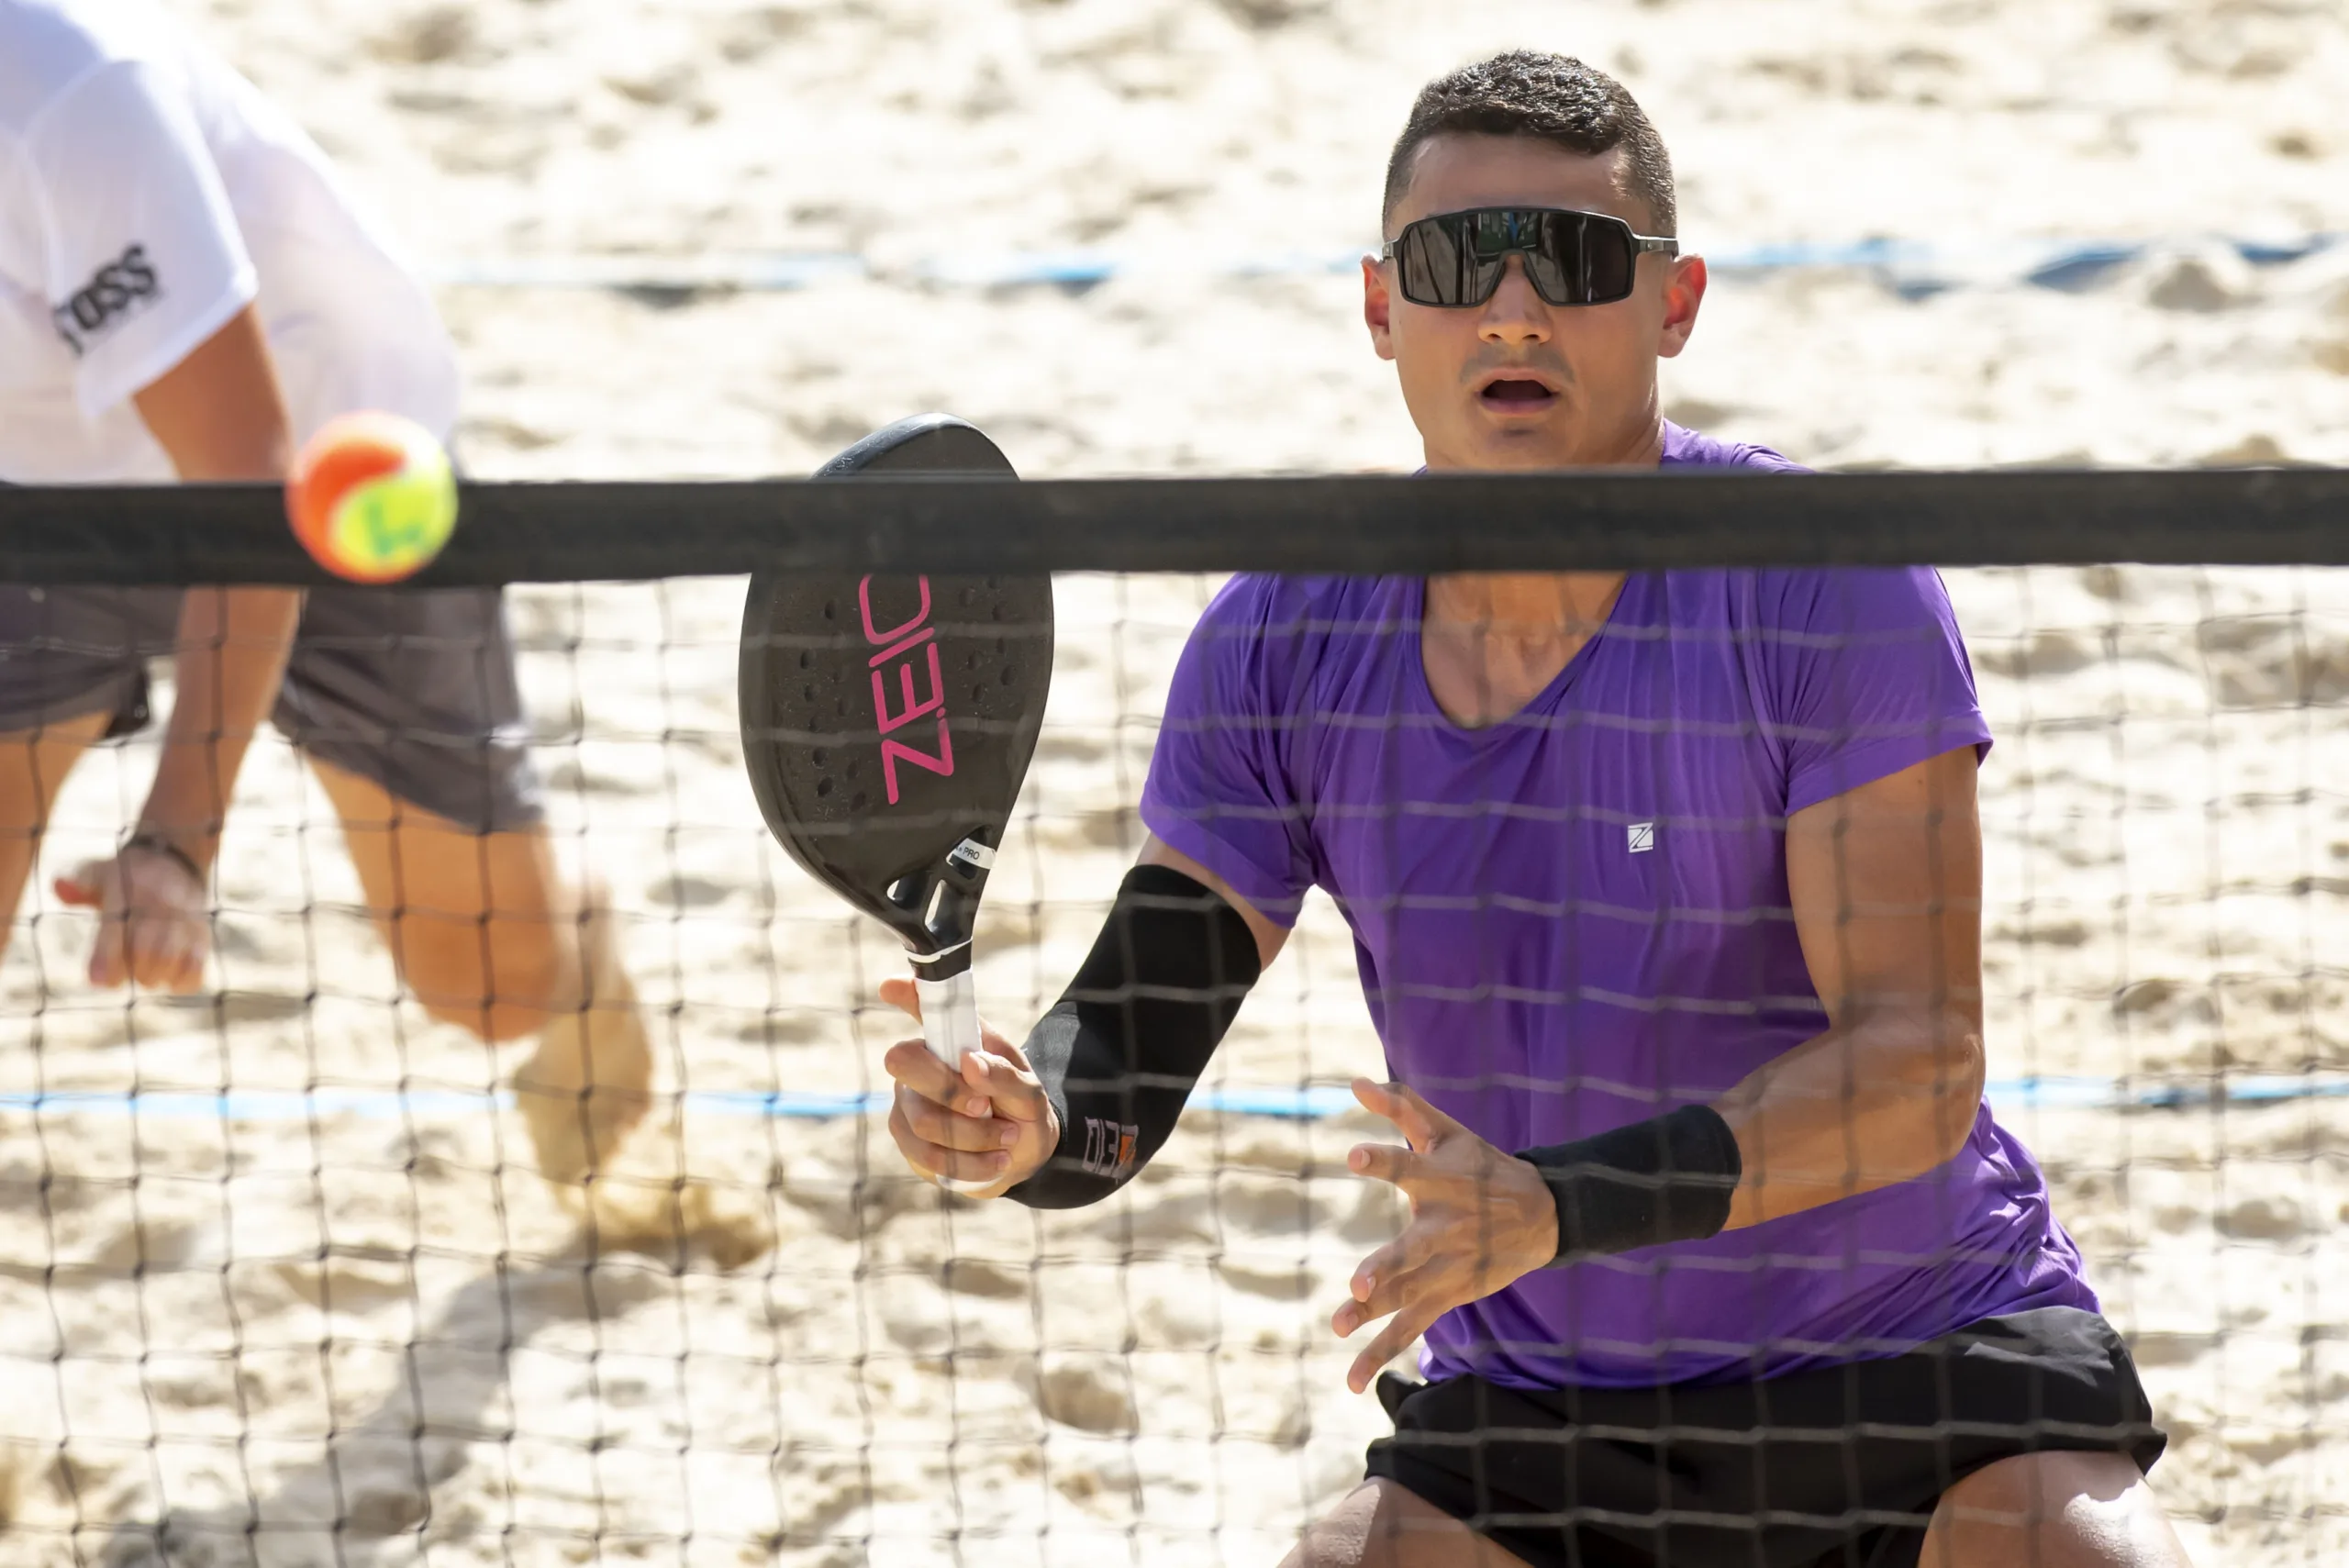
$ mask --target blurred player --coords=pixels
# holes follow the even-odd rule
[[[1355,1089],[1409,1144],[1357,1148],[1351,1167],[1409,1195],[1411,1223],[1356,1270],[1336,1333],[1387,1319],[1349,1373],[1356,1391],[1423,1333],[1425,1383],[1377,1378],[1397,1431],[1372,1448],[1365,1482],[1306,1534],[1293,1564],[1757,1565],[2177,1565],[2184,1556],[2143,1476],[2165,1440],[2029,1155],[1984,1104],[1976,767],[1989,739],[1943,584],[1922,568],[1233,580],[1208,609],[1176,671],[1141,810],[1152,835],[1071,990],[1018,1049],[996,1038],[956,1076],[914,1040],[892,1048],[893,1132],[910,1163],[1045,1207],[1091,1203],[1117,1190],[1161,1146],[1242,996],[1280,950],[1308,887],[1327,889],[1354,930],[1363,983],[1397,1083]],[[1432,471],[1791,464],[1663,421],[1656,367],[1688,341],[1707,285],[1703,261],[1678,254],[1670,162],[1653,128],[1618,83],[1572,59],[1516,53],[1460,71],[1422,93],[1389,165],[1383,257],[1364,264],[1365,316],[1376,351],[1394,362]]]
[[[264,718],[293,740],[334,804],[372,912],[403,978],[428,1011],[491,1042],[540,1037],[516,1084],[543,1172],[561,1184],[577,1181],[645,1114],[651,1054],[607,917],[559,876],[541,817],[501,604],[495,591],[162,590],[0,587],[0,915],[14,919],[57,792],[85,749],[148,723],[147,658],[175,658],[175,693],[151,789],[116,854],[60,877],[59,896],[103,914],[88,972],[92,984],[187,992],[200,985],[210,943],[208,884],[242,757]],[[406,414],[446,441],[456,421],[459,372],[427,295],[356,208],[313,141],[245,81],[141,0],[0,0],[0,482],[52,484],[281,479],[294,447],[334,414],[368,407]]]

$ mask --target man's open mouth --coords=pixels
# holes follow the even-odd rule
[[[1479,399],[1487,406],[1505,412],[1534,412],[1544,408],[1555,401],[1558,395],[1542,382],[1520,378],[1501,378],[1489,383],[1479,390]]]

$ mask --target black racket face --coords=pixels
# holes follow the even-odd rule
[[[1052,657],[1052,596],[1050,577],[814,574],[757,573],[747,590],[738,693],[746,768],[769,830],[799,864],[854,906],[887,924],[916,954],[938,953],[968,941],[987,870],[1022,784],[1045,710]],[[962,421],[933,414],[891,426],[828,462],[818,475],[918,472],[1009,475],[1012,467],[985,436]]]

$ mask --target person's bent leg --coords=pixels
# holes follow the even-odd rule
[[[334,803],[376,922],[406,982],[428,1011],[493,1043],[539,1037],[515,1084],[540,1170],[561,1187],[594,1173],[648,1111],[652,1063],[633,994],[598,898],[583,898],[560,876],[540,810],[512,647],[499,595],[480,590],[406,591],[335,586],[310,594],[274,722],[302,751]]]
[[[1527,1568],[1523,1560],[1389,1478],[1374,1476],[1362,1484],[1308,1528],[1297,1547],[1284,1559],[1282,1568]]]
[[[1976,1470],[1944,1492],[1933,1511],[1919,1568],[2188,1568],[2188,1558],[2146,1479],[2131,1459],[2120,1453],[2060,1451],[2014,1456]]]
[[[495,1043],[536,1035],[537,1043],[511,1081],[535,1159],[561,1203],[590,1223],[598,1244],[673,1247],[687,1238],[729,1266],[759,1255],[774,1243],[763,1195],[692,1174],[681,1101],[653,1128],[655,1062],[609,916],[592,889],[584,897],[561,877],[542,818],[512,646],[497,594],[473,590],[407,591],[332,587],[312,591],[274,722],[304,752],[335,804],[376,921],[406,984],[433,1014]]]
[[[0,737],[0,947],[12,929],[60,788],[83,752],[105,733],[112,715],[95,713]]]
[[[493,1044],[537,1036],[537,1048],[512,1082],[542,1173],[559,1184],[576,1183],[602,1167],[650,1108],[653,1060],[633,990],[600,897],[584,898],[562,878],[543,826],[479,833],[392,795],[384,786],[314,756],[309,762],[335,806],[373,917],[404,981],[428,1012]]]

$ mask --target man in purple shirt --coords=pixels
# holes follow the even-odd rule
[[[1090,958],[1022,1048],[995,1038],[955,1073],[911,1040],[892,1049],[893,1133],[915,1168],[1052,1207],[1111,1193],[1163,1143],[1216,1042],[1315,885],[1342,909],[1395,1083],[1355,1089],[1408,1143],[1355,1149],[1351,1168],[1409,1195],[1412,1222],[1356,1270],[1336,1333],[1387,1319],[1349,1373],[1356,1392],[1421,1335],[1423,1383],[1377,1378],[1397,1431],[1372,1448],[1365,1482],[1306,1534],[1293,1564],[2149,1565],[2185,1560],[2143,1478],[2165,1441],[2030,1156],[1983,1103],[1976,768],[1989,741],[1945,591],[1925,568],[1234,580],[1209,607],[1178,666],[1141,809],[1152,835]],[[1791,463],[1770,450],[1712,441],[1661,419],[1655,367],[1687,343],[1706,288],[1703,261],[1677,255],[1668,157],[1622,87],[1575,60],[1518,53],[1463,69],[1423,91],[1389,165],[1384,255],[1364,264],[1365,317],[1439,471]]]

